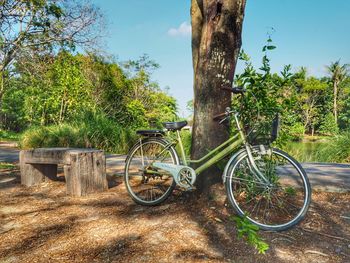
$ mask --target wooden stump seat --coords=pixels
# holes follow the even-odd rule
[[[107,190],[108,186],[106,176],[106,164],[104,152],[100,150],[88,149],[60,148],[39,148],[32,150],[22,150],[20,153],[20,160],[21,182],[23,185],[30,186],[36,185],[48,179],[53,179],[57,177],[57,168],[58,164],[62,164],[64,167],[64,173],[66,181],[66,191],[68,195],[75,196],[83,196],[93,192],[98,192]]]

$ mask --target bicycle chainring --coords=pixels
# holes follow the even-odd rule
[[[176,181],[179,186],[183,188],[188,189],[192,188],[196,180],[196,174],[194,170],[192,168],[188,167],[184,167],[178,172],[177,176],[177,180]]]

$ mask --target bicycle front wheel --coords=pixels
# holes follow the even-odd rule
[[[258,169],[269,182],[267,183],[260,179],[252,167],[246,152],[242,153],[232,164],[227,175],[226,186],[229,201],[239,216],[246,217],[251,222],[263,230],[282,231],[290,228],[300,222],[305,216],[311,201],[311,187],[307,175],[299,163],[293,158],[283,151],[276,149],[271,149],[262,153],[256,149],[252,152]]]
[[[157,138],[149,138],[142,140],[142,143],[138,143],[131,149],[126,161],[124,177],[124,181],[128,192],[132,199],[138,204],[150,206],[159,204],[166,200],[169,197],[176,185],[174,178],[167,172],[153,167],[153,162],[159,162],[175,164],[179,164],[179,159],[175,150],[168,142],[163,139]]]

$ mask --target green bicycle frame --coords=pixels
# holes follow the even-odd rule
[[[195,164],[200,165],[194,170],[197,175],[204,171],[230,154],[243,145],[247,152],[249,161],[251,168],[258,180],[264,183],[269,183],[268,179],[261,173],[259,169],[256,165],[251,151],[250,146],[247,142],[245,135],[241,128],[240,122],[238,118],[239,113],[235,113],[234,117],[237,129],[237,133],[236,134],[201,158],[197,160],[186,159],[186,157],[182,141],[180,134],[180,131],[176,131],[178,137],[173,141],[168,143],[163,150],[159,155],[171,147],[175,146],[179,143],[181,157],[183,165],[187,166],[189,164]],[[155,171],[149,171],[151,173]],[[140,143],[142,143],[141,140],[140,138]]]
[[[181,158],[184,165],[193,164],[199,164],[199,167],[196,168],[195,171],[197,175],[199,174],[224,158],[233,152],[242,145],[247,143],[244,134],[241,129],[238,119],[237,114],[235,114],[235,119],[238,131],[235,135],[217,147],[201,158],[197,160],[186,159],[186,157],[181,137],[179,131],[177,131],[177,141],[180,148]]]

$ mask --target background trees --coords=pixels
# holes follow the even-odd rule
[[[90,46],[91,47],[96,46],[96,42],[101,31],[102,17],[98,9],[90,3],[72,0],[30,0],[26,1],[6,0],[0,0],[0,75],[1,79],[0,92],[0,107],[5,90],[7,86],[5,81],[11,66],[15,61],[18,63],[22,60],[26,60],[31,59],[33,54],[53,52],[59,47],[73,48],[77,46],[84,47]]]
[[[346,64],[342,65],[340,64],[340,60],[337,61],[332,63],[327,67],[327,69],[330,75],[331,81],[333,85],[333,111],[335,122],[338,123],[338,100],[339,86],[347,77],[348,69],[348,65]]]
[[[68,144],[69,134],[80,134],[76,138],[88,138],[77,144],[90,146],[102,141],[101,147],[124,151],[127,147],[118,148],[114,145],[107,147],[108,141],[117,141],[116,136],[123,142],[133,139],[122,134],[124,130],[127,135],[137,128],[160,127],[162,122],[176,120],[177,101],[152,80],[152,73],[160,66],[145,54],[135,61],[117,62],[94,51],[104,20],[97,8],[87,2],[83,5],[78,5],[78,1],[54,0],[32,0],[26,1],[0,0],[0,66],[0,129],[22,132],[28,129],[39,129],[55,131],[58,138],[66,131]],[[196,158],[204,154],[229,136],[228,129],[211,120],[214,115],[224,111],[231,103],[231,94],[219,88],[231,85],[235,68],[235,60],[239,57],[245,64],[244,70],[235,76],[235,85],[245,85],[249,92],[245,96],[242,114],[247,132],[259,123],[259,132],[269,133],[272,119],[278,112],[282,118],[282,139],[298,140],[305,135],[322,135],[331,136],[350,129],[350,80],[346,66],[337,61],[328,65],[329,75],[322,77],[310,76],[304,67],[296,71],[288,64],[280,73],[272,72],[268,54],[276,48],[269,37],[263,49],[262,62],[259,68],[254,67],[248,55],[240,51],[240,34],[245,1],[213,1],[192,0],[193,58],[195,78],[195,101],[189,105],[194,111],[194,123],[192,149],[192,157]],[[37,133],[36,147],[40,145],[44,133]],[[260,108],[260,116],[257,120],[257,108]],[[216,171],[209,171],[210,175],[216,176]],[[232,106],[238,106],[236,99]],[[210,184],[203,180],[205,186]]]
[[[240,74],[236,75],[235,80],[235,85],[245,85],[248,90],[247,96],[245,98],[243,112],[242,116],[248,130],[255,125],[260,124],[260,132],[269,134],[271,125],[272,119],[276,113],[279,113],[282,119],[282,125],[283,139],[289,139],[296,140],[300,139],[305,135],[334,135],[341,131],[350,131],[349,118],[349,105],[350,79],[347,71],[342,71],[341,83],[339,81],[337,88],[336,102],[334,105],[334,84],[333,77],[322,77],[308,76],[306,68],[301,68],[293,74],[291,65],[287,65],[279,74],[270,72],[270,62],[266,51],[275,48],[263,48],[264,54],[262,60],[262,65],[259,69],[255,69],[252,64],[248,55],[241,51],[240,59],[245,63],[245,70]],[[337,123],[334,114],[334,106],[335,104],[341,120]],[[259,107],[261,116],[259,120],[257,119],[258,113],[256,109]],[[272,40],[269,39],[266,44],[272,46]],[[328,68],[334,68],[334,62]],[[337,65],[343,69],[347,66]],[[240,103],[233,101],[234,106]]]
[[[0,0],[0,128],[20,132],[27,130],[23,141],[28,147],[49,146],[70,146],[97,147],[112,151],[126,151],[131,129],[153,125],[159,126],[161,121],[174,119],[176,115],[176,103],[174,99],[159,88],[158,84],[151,80],[152,71],[159,66],[146,56],[142,56],[139,60],[121,64],[100,55],[98,51],[100,37],[103,32],[103,17],[98,8],[88,1],[70,0],[30,0],[26,1]],[[117,141],[121,146],[116,145]]]
[[[101,112],[119,124],[134,128],[154,126],[160,126],[162,121],[176,119],[176,100],[160,89],[157,83],[151,81],[151,73],[147,71],[149,66],[133,71],[133,75],[129,73],[129,68],[125,69],[120,65],[96,56],[73,55],[66,51],[61,51],[54,57],[44,56],[37,60],[37,65],[34,71],[29,71],[21,65],[17,65],[14,69],[15,75],[9,79],[11,84],[5,94],[2,112],[4,121],[2,123],[3,128],[9,128],[17,130],[22,130],[30,126],[41,125],[60,124],[74,120],[84,112]]]

